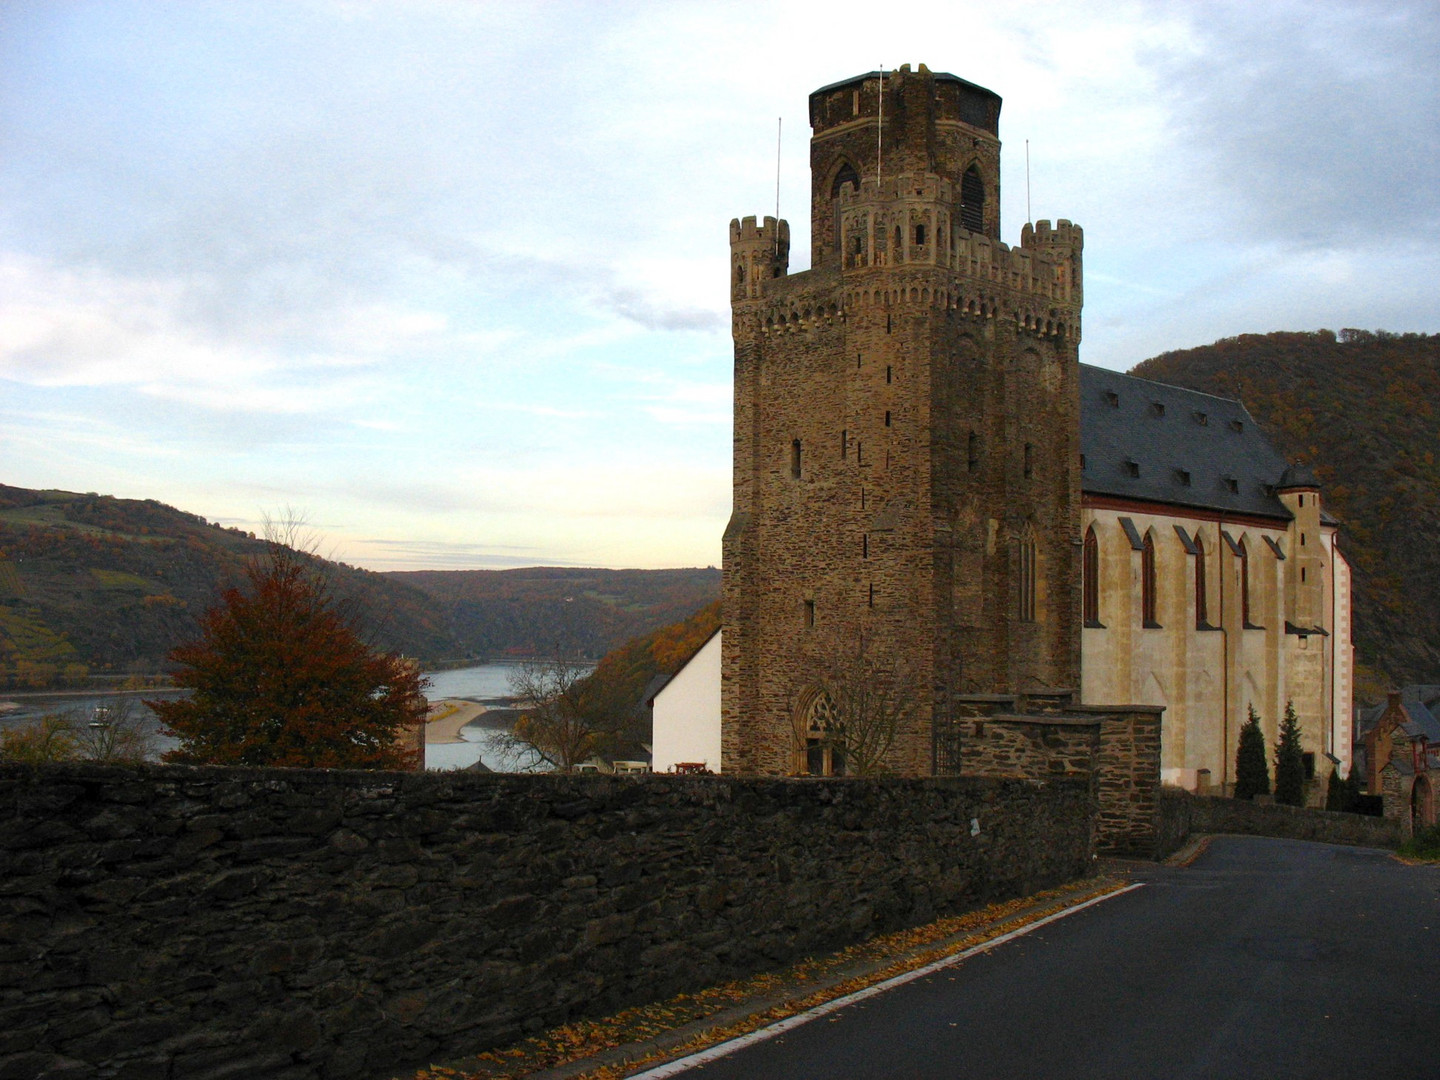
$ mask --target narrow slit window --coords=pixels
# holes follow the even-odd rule
[[[1084,541],[1083,558],[1083,621],[1088,626],[1099,626],[1099,562],[1098,541],[1092,526],[1087,531]]]
[[[889,427],[892,426],[892,415],[890,410],[886,410],[884,416],[885,427]]]
[[[1033,477],[1033,444],[1025,443],[1023,451],[1023,472],[1024,478],[1029,479]]]
[[[914,242],[916,246],[923,246],[926,242],[926,229],[924,224],[916,224],[914,230]]]
[[[806,628],[813,628],[815,624],[815,601],[808,599],[803,602],[803,623]]]
[[[790,466],[791,477],[797,479],[801,477],[802,445],[800,440],[796,439],[792,443],[791,449]]]
[[[893,372],[891,366],[887,364],[886,371],[886,383],[891,385],[892,381]]]
[[[1248,554],[1245,541],[1242,537],[1238,545],[1238,554],[1241,602],[1242,624],[1247,627],[1251,625],[1251,615],[1248,564]]]
[[[841,460],[846,460],[848,451],[848,430],[842,429],[840,436],[840,456]]]
[[[1035,621],[1036,602],[1036,549],[1033,537],[1026,536],[1019,543],[1019,575],[1018,608],[1017,614],[1020,621],[1030,623]]]
[[[1158,627],[1157,612],[1157,587],[1156,554],[1153,533],[1147,533],[1144,539],[1142,549],[1142,625],[1146,627]]]
[[[967,465],[968,471],[973,472],[978,468],[980,449],[980,442],[979,437],[973,430],[968,436],[967,459]]]
[[[868,534],[862,534],[862,558],[868,559]]]
[[[1195,607],[1197,628],[1205,628],[1209,626],[1208,613],[1206,560],[1202,537],[1197,533],[1194,539],[1195,549]]]

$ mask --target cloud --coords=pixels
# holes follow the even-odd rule
[[[717,310],[696,308],[672,308],[664,306],[656,297],[645,295],[633,288],[616,287],[602,294],[601,301],[606,308],[651,330],[668,331],[716,331],[728,325],[728,319]]]
[[[1209,191],[1203,207],[1207,220],[1190,217],[1189,227],[1210,230],[1226,225],[1237,235],[1279,241],[1306,248],[1339,245],[1371,246],[1413,242],[1419,226],[1440,216],[1440,187],[1427,179],[1440,172],[1440,68],[1440,9],[1433,5],[1370,0],[1352,4],[1279,3],[1202,5],[1191,11],[1196,51],[1157,53],[1150,58],[1176,127],[1172,145]]]

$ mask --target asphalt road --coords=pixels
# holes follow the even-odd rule
[[[1190,869],[1152,868],[1134,875],[1147,884],[959,964],[684,1073],[699,1080],[804,1080],[808,1078],[1200,1078],[1383,1077],[1400,1079],[1440,1076],[1434,1033],[1440,1030],[1440,867],[1406,867],[1379,851],[1261,838],[1219,837]]]

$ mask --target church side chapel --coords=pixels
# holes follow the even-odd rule
[[[743,774],[1051,775],[1074,767],[1073,749],[1088,740],[1090,755],[1127,731],[1130,783],[1220,790],[1230,783],[1239,728],[1253,705],[1271,741],[1287,701],[1299,713],[1306,752],[1318,778],[1348,767],[1351,660],[1349,574],[1312,473],[1284,463],[1240,404],[1080,364],[1083,230],[1068,220],[1026,222],[1014,247],[1001,242],[999,96],[955,76],[907,66],[827,85],[811,94],[811,269],[791,275],[787,222],[750,217],[730,222],[734,371],[733,513],[725,532],[719,714],[687,727],[721,731],[718,770]]]

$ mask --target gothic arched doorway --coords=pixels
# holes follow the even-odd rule
[[[840,729],[839,711],[831,695],[821,687],[809,692],[797,716],[795,727],[796,741],[796,773],[800,775],[821,776],[839,776],[845,773],[844,752],[839,739]]]

